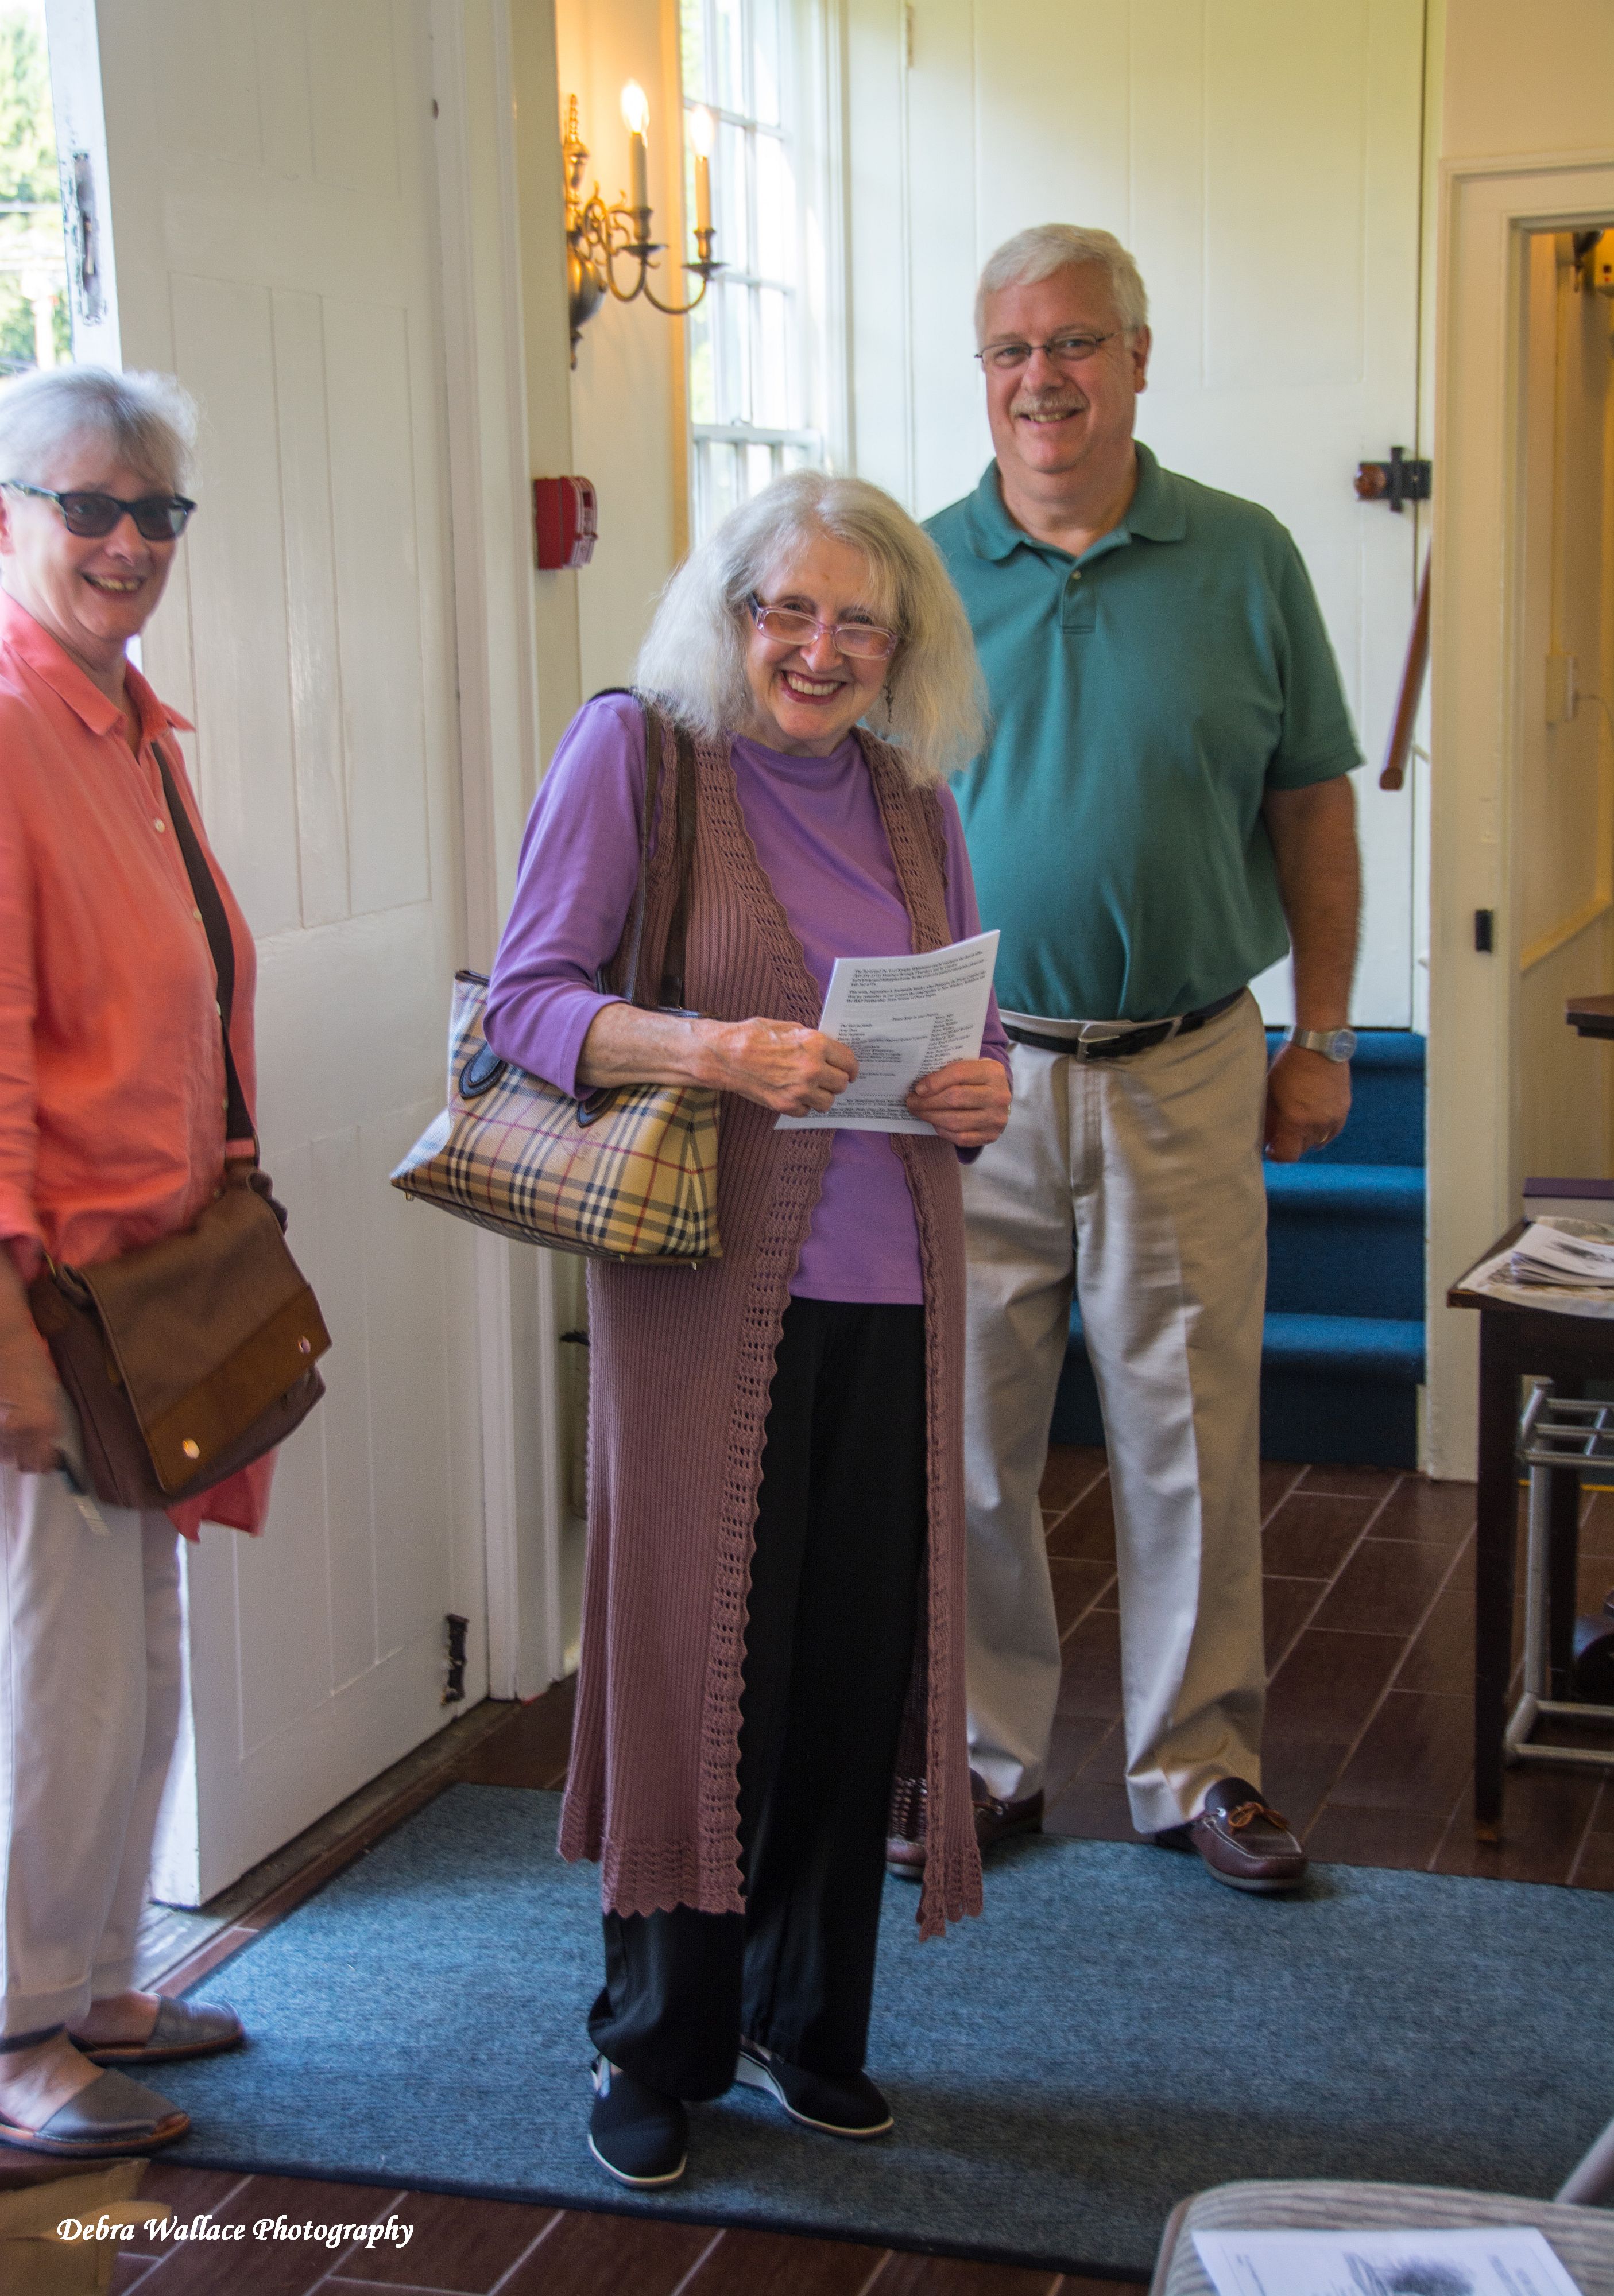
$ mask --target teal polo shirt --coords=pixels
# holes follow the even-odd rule
[[[1005,511],[994,460],[974,493],[926,522],[963,598],[991,694],[989,746],[955,781],[984,925],[1001,929],[996,997],[1008,1011],[1062,1020],[1153,1020],[1189,1012],[1231,993],[1284,955],[1289,946],[1272,850],[1259,809],[1267,791],[1301,788],[1344,774],[1361,762],[1328,636],[1303,562],[1289,532],[1262,507],[1165,471],[1141,443],[1138,485],[1124,521],[1078,558],[1030,538]]]

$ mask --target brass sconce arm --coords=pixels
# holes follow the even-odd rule
[[[724,266],[711,252],[715,234],[710,226],[695,230],[698,258],[681,266],[701,282],[694,295],[684,303],[663,301],[651,283],[651,274],[667,244],[651,239],[652,210],[648,205],[629,205],[625,194],[615,205],[606,205],[597,181],[586,200],[582,195],[582,178],[589,154],[580,137],[576,97],[570,97],[562,153],[565,163],[567,268],[572,366],[583,327],[607,296],[626,305],[642,298],[665,316],[682,316],[701,303],[712,276]],[[625,289],[616,279],[617,259],[638,264],[638,275]]]

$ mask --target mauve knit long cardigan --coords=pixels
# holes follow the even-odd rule
[[[768,1399],[789,1286],[831,1149],[828,1132],[778,1132],[773,1114],[732,1094],[721,1104],[718,1201],[723,1257],[693,1267],[590,1262],[589,1523],[579,1692],[559,1847],[564,1857],[600,1859],[605,1906],[625,1915],[682,1904],[707,1912],[741,1912],[737,1788],[744,1636]],[[939,1137],[895,1135],[918,1224],[926,1307],[928,1531],[914,1666],[893,1807],[905,1832],[923,1810],[928,1853],[918,1915],[922,1937],[982,1906],[968,1780],[964,1674],[962,1455],[964,1240],[958,1154]],[[817,1027],[819,995],[745,827],[727,739],[696,743],[699,808],[686,967],[687,1004],[719,1020],[771,1017]],[[918,952],[947,944],[944,842],[936,799],[910,783],[896,750],[861,734]],[[657,980],[673,893],[673,808],[665,804],[652,867],[642,980]],[[672,786],[670,739],[661,786]]]

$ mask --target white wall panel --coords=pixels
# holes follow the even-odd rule
[[[363,1210],[367,1188],[359,1129],[356,1125],[317,1139],[310,1144],[308,1216],[321,1298],[334,1303],[329,1316],[334,1345],[325,1370],[327,1397],[318,1416],[322,1476],[320,1508],[325,1531],[324,1577],[330,1624],[330,1691],[358,1681],[378,1660],[377,1525],[373,1458],[376,1432],[371,1372],[373,1341],[368,1262]]]
[[[351,904],[360,914],[424,899],[431,890],[425,804],[425,709],[422,682],[420,562],[415,504],[408,316],[399,307],[331,299],[324,311],[333,506],[333,561],[336,589],[349,806]]]
[[[190,529],[191,627],[194,652],[199,793],[215,848],[255,932],[271,934],[300,921],[296,810],[287,654],[286,592],[279,541],[281,521],[271,304],[268,291],[258,283],[177,275],[172,282],[175,357],[203,411],[202,465],[208,474],[207,506]]]
[[[1415,598],[1414,521],[1355,500],[1355,464],[1415,443],[1422,0],[1350,0],[1298,10],[1283,0],[1035,0],[1008,20],[992,0],[915,0],[907,15],[884,0],[850,0],[852,336],[857,466],[926,515],[973,488],[992,453],[969,325],[978,266],[1014,230],[1055,219],[1109,228],[1134,250],[1150,291],[1156,348],[1138,430],[1172,469],[1264,504],[1295,533],[1318,590],[1371,769],[1358,778],[1367,900],[1355,1018],[1384,1026],[1412,1020],[1412,796],[1375,786]],[[1271,1018],[1289,1016],[1287,968],[1261,984]]]
[[[333,922],[350,914],[349,826],[343,738],[323,311],[318,296],[283,288],[273,296],[274,355],[284,517],[291,701],[294,735],[301,922],[306,928]]]

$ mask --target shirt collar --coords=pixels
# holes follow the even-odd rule
[[[0,642],[25,663],[71,709],[92,734],[103,734],[121,730],[122,714],[59,643],[12,595],[0,592]],[[126,671],[126,687],[140,720],[143,743],[172,728],[193,731],[187,720],[161,702],[140,672],[130,663]]]
[[[1187,525],[1185,499],[1180,480],[1160,465],[1152,450],[1141,441],[1135,444],[1139,480],[1122,525],[1102,539],[1103,546],[1114,547],[1136,537],[1157,542],[1176,542],[1185,537]],[[1007,560],[1017,547],[1043,548],[1012,520],[1004,504],[995,458],[987,467],[967,506],[967,531],[975,555],[991,561]]]

